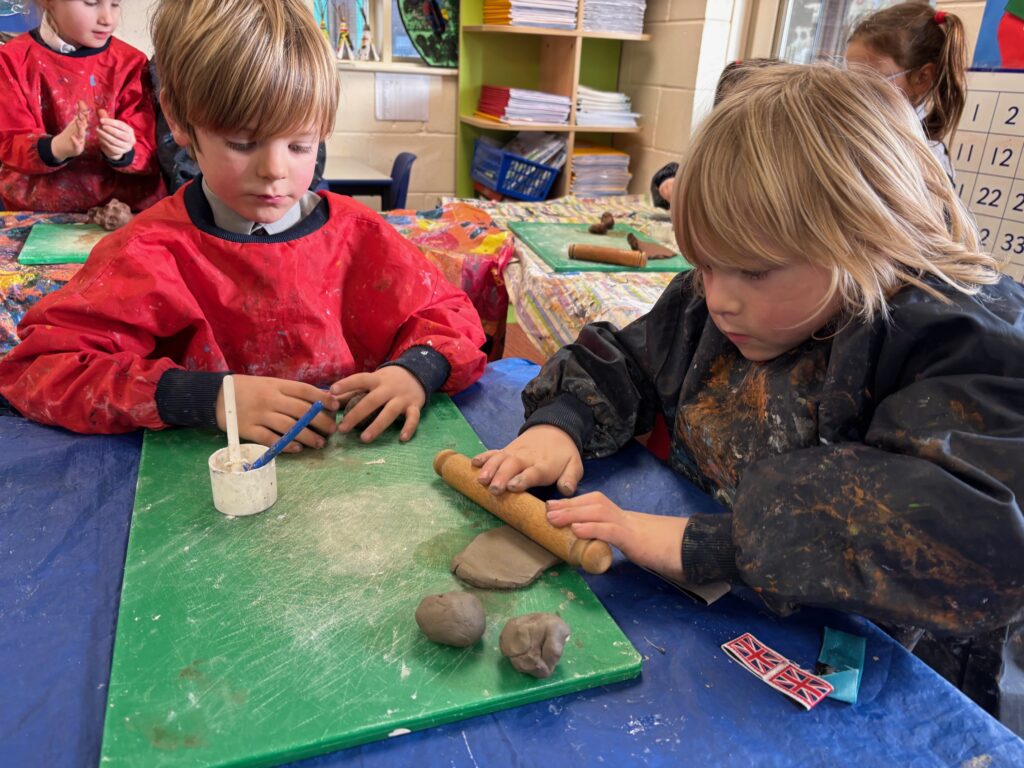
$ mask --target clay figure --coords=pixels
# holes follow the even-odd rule
[[[510,619],[501,632],[499,643],[501,651],[518,671],[542,679],[550,676],[561,658],[564,646],[570,635],[570,628],[559,616],[549,613],[532,613]]]
[[[603,235],[613,228],[615,221],[614,217],[611,213],[606,211],[601,215],[600,222],[591,225],[588,229],[589,232],[593,234]]]
[[[484,609],[478,598],[470,593],[458,591],[452,591],[446,593],[428,596],[421,601],[415,613],[415,619],[422,632],[433,642],[459,647],[468,647],[479,641],[483,634],[486,626]]]
[[[542,572],[560,562],[560,558],[509,526],[501,525],[478,535],[465,549],[454,557],[451,564],[451,571],[459,579],[473,586],[486,589],[512,589],[524,587],[536,580]]]
[[[113,197],[106,205],[90,208],[87,213],[87,221],[98,225],[108,231],[112,231],[128,223],[134,217],[128,205]]]

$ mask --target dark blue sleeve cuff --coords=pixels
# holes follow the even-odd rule
[[[135,155],[135,151],[133,147],[118,160],[112,160],[108,157],[104,156],[107,163],[114,168],[119,168],[129,166],[133,162]]]
[[[583,448],[593,432],[595,424],[593,412],[579,399],[568,393],[561,393],[552,401],[536,409],[528,418],[520,430],[520,434],[531,427],[543,424],[551,425],[563,430],[573,438],[579,451],[583,456]]]
[[[732,538],[732,514],[698,514],[690,517],[684,534],[681,551],[684,581],[693,584],[702,584],[714,581],[740,582],[740,573],[736,563],[736,550]]]
[[[166,371],[159,380],[156,393],[156,403],[161,420],[171,426],[218,428],[216,417],[216,406],[223,380],[230,372],[187,371],[182,369],[173,368]]]
[[[52,151],[52,146],[53,136],[43,136],[38,139],[37,144],[37,150],[43,163],[51,167],[58,167],[67,163],[69,160],[60,161],[55,158]]]
[[[405,351],[395,360],[382,364],[380,368],[397,365],[410,372],[419,382],[424,389],[427,400],[446,382],[451,370],[451,366],[446,357],[429,346],[423,345],[417,345]]]

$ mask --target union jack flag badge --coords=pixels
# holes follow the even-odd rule
[[[722,649],[749,671],[763,680],[788,663],[787,659],[759,641],[751,633],[746,633],[722,645]]]
[[[832,685],[823,679],[807,672],[792,663],[788,663],[765,682],[798,703],[807,710],[812,708],[833,691]]]

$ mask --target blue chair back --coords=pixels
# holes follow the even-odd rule
[[[392,181],[389,193],[383,201],[383,210],[391,210],[405,208],[411,173],[411,168],[417,156],[409,152],[401,152],[394,160],[391,172]]]

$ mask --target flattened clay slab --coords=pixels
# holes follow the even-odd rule
[[[524,587],[536,580],[544,570],[561,562],[558,557],[509,526],[503,525],[480,534],[461,552],[452,559],[451,570],[456,577],[469,584],[483,589],[512,589]]]

